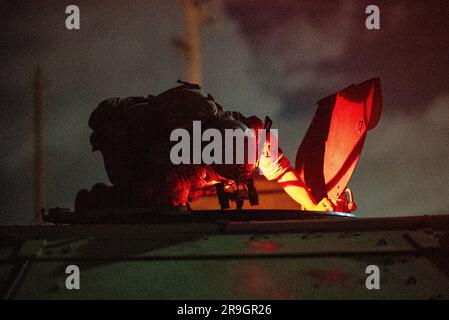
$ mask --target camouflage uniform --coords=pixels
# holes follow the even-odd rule
[[[89,120],[89,125],[93,132],[90,139],[94,151],[99,151],[103,154],[105,168],[113,187],[108,187],[103,184],[96,184],[91,191],[82,190],[78,193],[75,203],[76,210],[85,210],[115,208],[153,208],[185,206],[187,202],[196,200],[202,195],[215,193],[213,183],[218,178],[213,166],[198,164],[184,165],[173,165],[169,156],[171,147],[170,134],[176,128],[190,128],[194,119],[206,124],[229,120],[236,120],[251,128],[257,129],[263,126],[262,121],[256,117],[247,118],[237,112],[226,112],[209,94],[207,97],[202,94],[198,85],[183,83],[182,85],[166,91],[156,96],[120,98],[114,98],[103,101],[93,112]],[[278,164],[270,170],[266,170],[266,175],[270,180],[280,176],[286,167],[290,165],[287,159],[279,152]],[[261,163],[267,163],[269,157],[261,158]]]

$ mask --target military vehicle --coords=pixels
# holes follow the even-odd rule
[[[243,209],[240,202],[235,210],[216,210],[219,202],[211,197],[202,199],[188,212],[165,211],[151,212],[146,209],[128,209],[122,208],[92,211],[72,211],[68,209],[54,208],[44,212],[45,226],[0,226],[0,291],[3,299],[278,299],[449,299],[449,215],[384,218],[358,218],[352,212],[355,208],[352,194],[347,186],[359,158],[368,130],[375,127],[380,117],[381,98],[379,79],[373,79],[356,86],[352,86],[319,102],[317,112],[297,154],[296,168],[317,199],[327,195],[338,204],[338,212],[313,212],[298,210],[297,205],[276,185],[262,179],[255,181],[265,209]],[[79,287],[71,287],[72,271],[79,270]],[[229,193],[220,200],[220,204],[237,198]]]

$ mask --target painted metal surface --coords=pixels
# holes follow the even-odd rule
[[[319,101],[317,110],[310,126],[298,150],[296,157],[296,170],[311,189],[314,198],[318,201],[324,197],[328,197],[332,199],[338,199],[345,190],[358,162],[368,131],[376,126],[380,118],[382,106],[382,98],[379,78],[374,78],[360,84],[351,86]]]
[[[294,220],[237,220],[141,224],[77,225],[22,227],[0,227],[0,235],[4,240],[0,245],[3,255],[0,255],[0,282],[3,299],[105,299],[128,298],[171,299],[368,299],[414,298],[419,299],[449,299],[449,216],[401,218]],[[65,267],[70,264],[78,265],[81,272],[81,289],[72,291],[65,288]],[[381,274],[381,290],[367,290],[365,286],[365,267],[371,264],[379,266]]]

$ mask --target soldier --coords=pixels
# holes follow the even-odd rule
[[[113,186],[109,187],[103,184],[97,184],[90,191],[82,190],[78,193],[75,202],[75,210],[86,210],[120,208],[149,208],[153,209],[170,208],[187,208],[189,202],[194,201],[203,195],[216,193],[215,185],[222,183],[228,184],[251,177],[256,165],[250,163],[238,164],[185,164],[173,165],[169,156],[171,147],[170,134],[176,128],[191,129],[193,121],[202,121],[208,128],[227,129],[261,129],[264,125],[260,119],[254,116],[246,117],[237,112],[226,112],[210,95],[204,96],[199,85],[182,82],[181,85],[166,91],[156,96],[120,98],[114,98],[102,101],[90,116],[89,125],[93,132],[90,139],[94,151],[101,151],[106,171]],[[334,205],[327,197],[316,203],[307,187],[279,148],[276,159],[271,156],[270,143],[267,139],[257,165],[268,180],[277,180],[287,193],[306,210],[329,211],[334,210]]]

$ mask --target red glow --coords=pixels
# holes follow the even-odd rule
[[[255,249],[256,250],[268,253],[272,253],[276,252],[280,249],[281,245],[275,242],[271,241],[260,241],[252,240],[250,243],[251,248]]]

